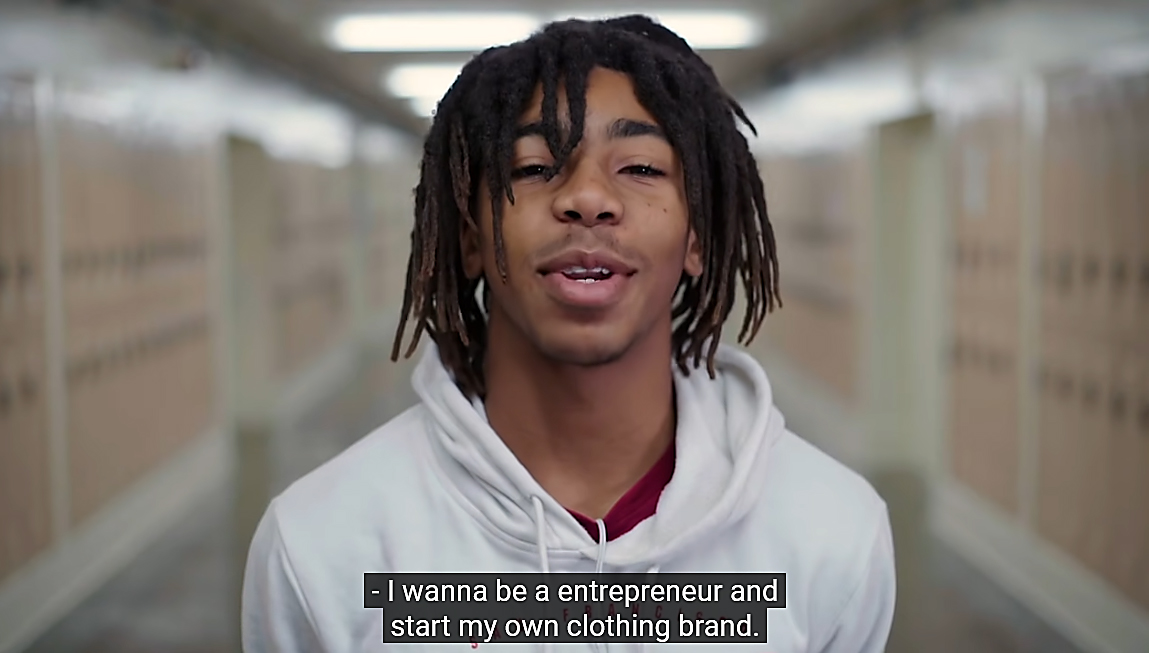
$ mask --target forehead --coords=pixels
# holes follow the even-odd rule
[[[596,66],[588,74],[586,88],[586,109],[585,122],[589,131],[601,129],[622,118],[658,124],[655,117],[640,103],[636,95],[633,82],[628,74]],[[525,111],[519,120],[521,124],[536,122],[542,118],[543,85],[537,85]],[[569,110],[565,88],[560,84],[557,90],[559,120],[563,123],[569,122]]]

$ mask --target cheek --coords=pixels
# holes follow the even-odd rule
[[[501,224],[504,262],[508,277],[507,284],[514,286],[520,275],[524,275],[529,268],[530,254],[539,238],[540,225],[530,223],[528,217],[532,214],[529,204],[521,199],[514,206],[508,205],[504,206]],[[484,222],[482,254],[484,272],[489,280],[500,280],[498,261],[495,244],[494,225],[493,220],[488,209]]]
[[[652,220],[644,229],[645,242],[651,243],[650,253],[661,266],[681,267],[686,251],[689,232],[689,226],[685,210],[678,205],[666,205],[656,208],[651,213]]]

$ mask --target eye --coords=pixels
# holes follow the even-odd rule
[[[548,167],[540,164],[531,164],[514,169],[511,174],[512,179],[522,179],[544,175],[549,169]]]
[[[622,172],[633,175],[655,177],[666,175],[664,172],[650,165],[632,165],[623,169]]]

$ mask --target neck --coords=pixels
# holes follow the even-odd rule
[[[497,324],[492,324],[485,370],[487,391],[484,405],[493,429],[545,490],[567,508],[592,518],[601,518],[664,454],[674,439],[675,413],[669,326],[653,330],[616,361],[596,366],[571,365],[550,360],[521,338],[499,338]]]

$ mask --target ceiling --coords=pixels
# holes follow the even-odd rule
[[[339,52],[328,45],[325,38],[330,21],[342,15],[376,12],[476,11],[476,3],[453,0],[428,1],[398,0],[152,0],[152,4],[179,15],[183,20],[276,65],[394,126],[418,134],[426,128],[426,119],[413,111],[407,101],[392,96],[381,83],[385,74],[398,64],[460,62],[470,55],[464,52],[417,52],[411,53]],[[734,50],[711,50],[701,52],[729,91],[739,96],[762,89],[781,66],[834,44],[857,39],[912,8],[945,3],[926,0],[717,0],[705,4],[706,10],[736,10],[756,19],[764,28],[766,39],[756,47]],[[549,16],[591,14],[620,11],[619,6],[593,0],[581,4],[556,0],[489,0],[481,5],[483,11],[523,11]],[[626,10],[650,11],[700,8],[698,0],[637,0],[627,3]]]

